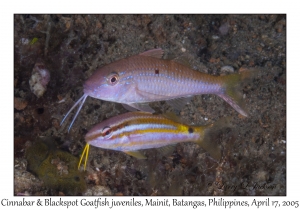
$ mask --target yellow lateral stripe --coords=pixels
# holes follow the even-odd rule
[[[121,134],[117,137],[117,136],[114,138],[118,138],[122,136],[129,136],[131,133],[136,134],[144,134],[149,133],[150,135],[154,135],[157,133],[162,133],[183,134],[183,132],[182,130],[188,134],[188,127],[186,126],[181,126],[182,128],[177,130],[161,128],[157,129],[152,129],[138,130],[125,132]],[[137,142],[129,142],[127,146],[134,146],[144,144],[146,143],[143,141],[139,141]],[[165,139],[161,139],[161,141],[157,140],[153,142],[153,144],[157,144],[164,143]],[[126,145],[122,142],[123,143],[115,143],[114,146],[117,147],[124,146]]]
[[[177,129],[158,128],[151,128],[142,130],[137,130],[125,132],[122,134],[120,135],[126,135],[126,136],[130,134],[130,133],[141,134],[150,133],[154,135],[156,134],[154,133],[170,133],[174,134],[181,133],[188,133],[188,126],[182,125],[177,125],[176,127]]]
[[[187,132],[189,126],[176,122],[158,115],[150,115],[147,113],[141,113],[141,115],[145,115],[144,117],[136,116],[123,120],[115,124],[111,125],[111,132],[113,132],[117,130],[125,127],[125,125],[128,126],[146,124],[152,124],[165,125],[177,127],[176,132]],[[97,130],[94,134],[87,136],[89,137],[85,140],[88,142],[93,140],[99,137],[103,136],[103,134],[101,130]],[[141,133],[145,133],[150,131],[147,130]],[[165,132],[163,131],[157,131],[160,132]]]

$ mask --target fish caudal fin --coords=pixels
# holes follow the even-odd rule
[[[223,83],[224,90],[221,94],[216,94],[228,103],[238,112],[242,115],[244,116],[248,116],[248,114],[246,110],[245,105],[242,94],[239,90],[241,83],[257,75],[258,71],[258,70],[254,69],[252,70],[248,70],[240,71],[239,73],[222,76],[223,77],[224,85]]]
[[[214,123],[205,126],[201,126],[200,130],[202,130],[200,137],[195,143],[196,143],[208,152],[214,159],[219,160],[221,159],[222,154],[221,150],[221,146],[219,143],[219,139],[218,135],[226,128],[232,127],[231,122],[231,117],[225,117]]]

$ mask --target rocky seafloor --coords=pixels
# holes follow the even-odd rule
[[[286,15],[276,14],[260,15],[152,15],[148,14],[132,15],[28,15],[16,14],[14,18],[14,195],[21,195],[256,195],[286,195]],[[85,145],[84,136],[93,125],[113,116],[128,112],[119,104],[100,100],[88,97],[70,132],[67,131],[71,118],[60,127],[60,122],[71,107],[83,94],[83,83],[97,68],[122,58],[140,53],[153,48],[162,48],[164,52],[164,59],[181,56],[188,58],[192,69],[214,75],[219,75],[236,72],[243,68],[258,68],[261,72],[241,89],[249,115],[248,117],[241,116],[224,101],[215,95],[198,95],[177,114],[185,122],[202,125],[212,123],[223,117],[231,116],[233,126],[218,135],[219,141],[223,148],[223,155],[220,161],[215,160],[199,146],[193,143],[179,143],[171,154],[165,155],[155,148],[143,152],[149,159],[140,160],[120,152],[91,147],[86,172],[76,170],[78,159]],[[159,113],[164,113],[173,109],[164,102],[155,102],[150,105]],[[39,69],[44,69],[42,83],[37,85],[35,74]]]

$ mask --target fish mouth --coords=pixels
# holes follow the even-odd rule
[[[85,82],[83,85],[83,90],[84,94],[88,95],[92,97],[96,97],[96,99],[99,95],[100,97],[100,90],[104,87],[108,86],[108,84],[104,83],[100,84],[98,83],[97,85],[93,84],[88,84],[92,82]]]
[[[90,84],[86,81],[83,85],[83,90],[85,94],[91,92],[92,90],[93,92],[95,88],[92,88],[92,86],[95,86]]]

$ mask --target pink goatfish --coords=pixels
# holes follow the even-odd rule
[[[83,158],[86,155],[84,167],[85,170],[89,151],[89,145],[101,148],[120,151],[140,159],[147,159],[139,150],[164,147],[164,149],[168,146],[183,142],[195,142],[207,151],[209,152],[212,157],[218,160],[221,158],[221,151],[216,138],[212,138],[215,133],[223,127],[230,127],[229,118],[224,118],[216,123],[203,126],[194,126],[181,123],[176,117],[169,114],[167,115],[156,115],[146,112],[128,112],[108,119],[96,125],[91,129],[88,132],[85,137],[87,143],[81,156],[78,168],[79,168]]]
[[[168,104],[172,105],[176,109],[180,109],[187,103],[191,96],[203,94],[216,94],[228,103],[238,112],[243,116],[247,116],[241,95],[236,89],[242,80],[250,76],[253,71],[245,71],[224,76],[214,76],[194,70],[183,64],[183,59],[167,60],[162,59],[163,49],[154,49],[139,54],[122,59],[104,66],[95,71],[91,77],[84,82],[84,94],[73,106],[66,115],[61,123],[61,125],[73,109],[78,105],[80,105],[70,125],[70,129],[83,105],[88,96],[103,100],[121,103],[130,111],[137,110],[153,113],[155,111],[147,104],[150,102],[166,100]]]

